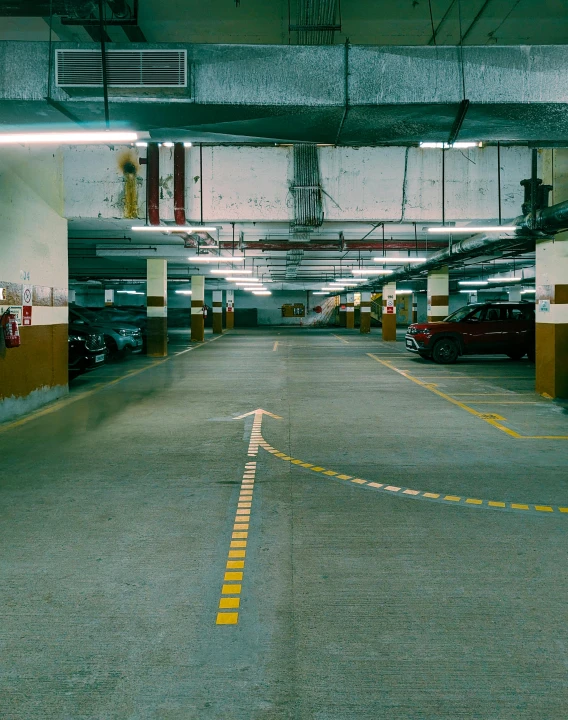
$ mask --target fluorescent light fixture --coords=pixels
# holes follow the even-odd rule
[[[189,256],[187,260],[191,263],[235,263],[244,262],[245,258],[243,257],[230,257],[207,255],[197,255],[193,256]]]
[[[0,134],[0,144],[4,145],[13,144],[91,144],[128,143],[135,142],[138,138],[137,133],[129,131],[127,132],[103,131],[86,131],[84,132],[50,132],[34,133]]]
[[[144,295],[145,293],[143,292],[131,290],[116,290],[117,294],[121,294],[138,295]]]
[[[408,295],[413,293],[413,291],[412,290],[404,289],[402,290],[396,290],[396,295]]]
[[[135,145],[137,147],[147,147],[148,143],[146,142],[136,142]]]
[[[322,288],[322,292],[323,291],[337,292],[345,290],[345,287],[343,286],[335,286],[331,287],[329,286],[325,288]]]
[[[165,142],[164,141],[163,146],[166,147],[170,148],[174,146],[174,143],[172,142]]]
[[[192,147],[192,143],[190,142],[184,142],[184,147],[186,148],[190,148]]]
[[[476,141],[474,142],[456,142],[451,144],[444,142],[420,142],[420,148],[428,148],[451,149],[464,149],[476,147],[482,147],[483,143]]]
[[[432,227],[428,229],[428,232],[434,234],[473,234],[483,232],[497,232],[495,233],[506,232],[508,233],[517,231],[517,226],[479,226],[451,227],[447,226],[445,227]]]
[[[352,274],[373,275],[388,275],[393,274],[394,270],[380,269],[374,269],[366,268],[364,269],[352,269]]]
[[[312,295],[326,295],[330,294],[329,291],[316,291],[312,293],[314,294]]]
[[[535,294],[536,292],[536,290],[534,289],[525,289],[521,291],[521,294]]]
[[[466,294],[470,295],[477,292],[475,291],[477,290],[460,290],[459,293],[462,294]]]
[[[500,283],[505,284],[518,282],[522,281],[522,277],[518,276],[514,276],[516,277],[506,277],[498,278],[496,277],[492,278],[488,278],[488,282],[495,283]]]
[[[176,290],[175,293],[177,294],[188,295],[192,295],[192,291],[190,290]]]
[[[486,286],[489,284],[488,281],[458,281],[458,284],[464,286]]]
[[[211,274],[226,275],[233,273],[238,273],[239,275],[252,274],[252,270],[239,268],[237,269],[211,269],[210,272]]]
[[[263,286],[257,285],[245,285],[241,286],[239,285],[242,289],[246,291],[251,291],[266,290],[268,289]]]
[[[260,279],[256,278],[242,277],[237,277],[233,276],[231,277],[226,277],[225,279],[230,282],[250,284],[255,283],[261,283]]]
[[[214,232],[218,230],[218,227],[208,226],[163,225],[146,226],[132,226],[130,230],[137,232],[184,232],[188,233],[201,232]]]
[[[261,290],[257,291],[253,291],[253,295],[262,296],[268,296],[272,294],[271,291],[266,290],[260,291]]]
[[[387,258],[383,257],[375,257],[372,261],[379,263],[403,264],[414,263],[418,263],[425,262],[427,258],[423,257],[403,257],[395,258],[391,257]]]
[[[333,282],[341,284],[342,283],[359,283],[363,282],[367,279],[365,278],[336,278]]]

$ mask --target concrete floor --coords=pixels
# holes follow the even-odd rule
[[[564,719],[568,700],[567,576],[566,571],[568,507],[568,416],[565,407],[532,394],[534,366],[499,358],[466,359],[451,367],[438,366],[405,353],[400,343],[387,344],[354,331],[274,329],[234,332],[163,362],[144,358],[100,369],[74,387],[70,399],[28,421],[0,428],[0,713],[2,720],[354,720]],[[258,462],[237,625],[215,624],[245,462]],[[233,417],[261,407],[283,418],[263,417],[262,434],[268,446],[317,468],[303,467],[260,447],[256,458],[248,455],[252,416],[236,422]],[[179,338],[169,350],[182,353],[188,342]]]

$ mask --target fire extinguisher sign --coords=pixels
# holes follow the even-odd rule
[[[22,311],[22,326],[32,326],[32,298],[33,298],[31,285],[23,285],[23,291],[22,296],[23,304]]]

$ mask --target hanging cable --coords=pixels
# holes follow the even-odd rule
[[[433,0],[428,0],[429,4],[429,9],[431,25],[432,33],[432,41],[435,46],[437,45],[436,36],[436,31],[433,18],[432,1]]]

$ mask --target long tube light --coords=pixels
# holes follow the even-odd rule
[[[536,292],[536,290],[534,289],[525,289],[521,291],[521,294],[535,294]]]
[[[192,291],[190,290],[176,290],[175,292],[176,294],[187,295],[192,295]]]
[[[252,274],[252,270],[248,269],[239,268],[237,269],[211,269],[210,272],[211,274],[226,275],[234,273],[239,275]]]
[[[188,258],[189,262],[198,263],[238,263],[246,261],[244,257],[225,256],[199,255],[189,256]]]
[[[224,278],[229,282],[233,282],[236,284],[243,284],[261,283],[260,279],[256,278],[242,277],[237,277],[233,276]]]
[[[401,257],[397,258],[391,257],[387,258],[383,257],[375,257],[372,261],[379,263],[405,264],[412,263],[418,263],[424,262],[428,259],[424,257]]]
[[[253,291],[252,295],[263,296],[269,296],[273,293],[272,292],[267,290],[259,291],[261,290],[257,291]]]
[[[394,273],[394,270],[380,269],[374,269],[370,268],[358,269],[354,268],[356,269],[352,269],[352,273],[358,275],[356,274],[365,275],[389,275]]]
[[[4,145],[21,144],[89,144],[128,143],[136,141],[138,138],[137,132],[127,131],[87,131],[83,132],[53,132],[8,134],[4,133],[0,134],[0,144]]]
[[[475,141],[473,142],[456,142],[451,144],[446,142],[420,142],[420,148],[460,149],[464,149],[476,147],[482,147],[482,142]]]
[[[515,232],[518,228],[515,226],[479,226],[457,227],[452,227],[447,226],[443,227],[432,227],[428,229],[428,232],[434,234],[473,234],[483,232],[494,232],[498,233],[503,232]]]
[[[313,292],[313,295],[326,295],[330,294],[330,291],[317,291]]]
[[[403,290],[396,290],[395,293],[397,295],[408,295],[413,293],[413,290],[405,289],[401,289]]]
[[[488,281],[458,281],[458,284],[464,286],[486,286],[489,284]]]
[[[166,225],[153,225],[149,226],[145,225],[143,226],[132,226],[130,230],[137,232],[184,232],[188,233],[203,232],[216,232],[219,227],[212,226]]]
[[[337,292],[345,290],[345,287],[341,286],[337,286],[339,287],[328,287],[322,288],[322,291]]]
[[[522,281],[522,277],[518,276],[513,277],[505,277],[497,278],[499,277],[487,278],[488,282],[493,283],[500,283],[505,284],[514,283]]]

